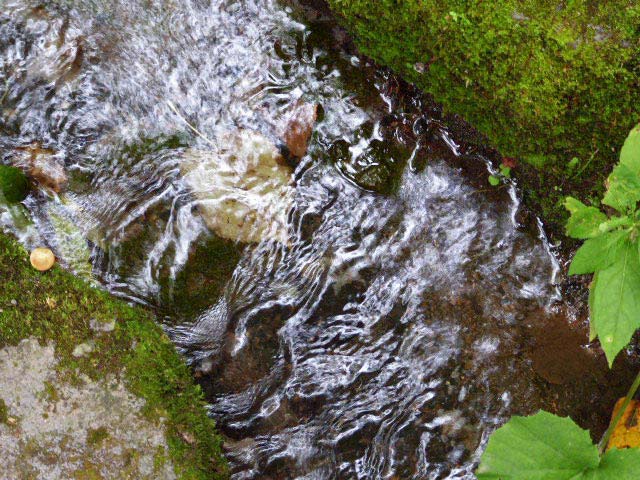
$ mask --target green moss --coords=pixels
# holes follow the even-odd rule
[[[0,423],[5,424],[7,423],[8,419],[8,409],[6,404],[3,399],[0,398]]]
[[[98,446],[105,440],[109,437],[109,433],[106,427],[101,427],[94,429],[89,429],[87,433],[87,443],[93,447]]]
[[[89,286],[57,266],[43,274],[30,268],[27,252],[12,239],[0,233],[0,346],[16,344],[26,337],[37,337],[41,342],[54,341],[61,374],[73,381],[76,370],[96,380],[110,374],[123,376],[129,390],[146,401],[145,412],[151,419],[165,418],[170,457],[180,478],[190,480],[227,478],[226,467],[221,452],[221,439],[215,432],[214,422],[206,414],[202,391],[193,382],[188,368],[176,352],[172,344],[147,311],[127,305],[103,291]],[[104,323],[116,320],[115,331],[102,335],[94,335],[89,326],[90,319]],[[76,346],[92,339],[95,345],[94,350],[80,359],[71,355]]]
[[[192,319],[211,305],[212,300],[220,296],[223,288],[232,274],[240,258],[243,247],[234,242],[213,235],[195,244],[191,251],[186,265],[180,271],[174,280],[170,279],[168,275],[160,278],[159,282],[162,289],[161,293],[163,308],[172,316],[177,318]],[[180,295],[173,294],[178,291]]]
[[[15,167],[0,165],[0,192],[4,197],[8,203],[17,203],[25,199],[29,190],[29,183],[24,173],[19,169]]]
[[[448,112],[461,115],[488,138],[504,155],[523,159],[534,170],[525,174],[526,187],[535,191],[528,199],[546,213],[549,221],[561,222],[564,215],[558,201],[565,195],[599,195],[602,183],[615,161],[626,134],[640,117],[640,4],[626,0],[603,2],[559,2],[543,0],[508,0],[503,2],[414,0],[328,0],[353,34],[361,51],[391,68],[435,97]],[[567,165],[575,157],[579,159],[571,172]]]
[[[60,397],[58,392],[54,385],[48,381],[44,381],[44,389],[41,393],[41,398],[46,401],[50,403],[55,403],[59,401]]]

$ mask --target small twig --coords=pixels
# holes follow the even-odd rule
[[[178,117],[195,133],[203,139],[208,143],[215,148],[218,146],[197,129],[180,113],[175,105],[171,101],[167,100],[167,104]]]
[[[612,434],[634,396],[640,386],[640,371],[635,379],[615,417],[609,426],[598,444],[598,449],[600,456],[602,456],[606,448]]]
[[[9,79],[5,80],[5,90],[3,94],[2,98],[0,98],[0,105],[4,104],[4,102],[9,92]]]

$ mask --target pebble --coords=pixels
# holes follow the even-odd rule
[[[110,321],[106,322],[99,321],[93,318],[89,322],[91,330],[98,332],[112,332],[115,328],[116,322],[114,318]]]
[[[94,346],[93,342],[86,342],[76,346],[73,351],[72,354],[75,358],[79,358],[84,356],[90,353],[94,350]]]

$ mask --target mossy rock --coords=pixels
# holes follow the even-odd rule
[[[13,239],[0,233],[0,348],[18,345],[24,339],[36,339],[43,345],[54,342],[59,378],[71,384],[82,383],[84,378],[102,382],[110,378],[120,379],[130,393],[144,400],[143,414],[151,421],[164,423],[169,458],[179,479],[199,480],[228,478],[228,470],[221,452],[222,438],[216,433],[214,421],[207,416],[202,390],[193,381],[190,370],[148,310],[131,306],[101,290],[93,287],[57,266],[45,273],[37,272],[30,266],[27,252]],[[89,434],[89,442],[96,442],[96,449],[105,439],[104,433],[99,429]],[[81,356],[77,354],[77,345],[91,343],[92,349]],[[46,388],[43,394],[53,402],[57,396],[55,387]],[[6,421],[6,406],[0,399],[0,421]]]
[[[358,46],[363,53],[394,70],[432,95],[450,113],[460,114],[491,141],[503,155],[523,159],[539,177],[531,184],[532,196],[549,215],[559,214],[558,201],[569,192],[584,197],[598,194],[604,179],[617,159],[619,150],[627,133],[640,117],[640,3],[620,0],[605,2],[551,2],[543,0],[508,0],[503,2],[412,0],[329,0],[330,5],[354,36]]]
[[[17,203],[25,199],[29,190],[29,183],[27,178],[23,171],[15,167],[0,165],[0,191],[8,203]]]
[[[199,241],[192,246],[187,263],[177,274],[174,280],[167,277],[159,278],[161,289],[161,309],[173,317],[185,320],[193,320],[201,313],[212,305],[218,297],[222,294],[224,287],[231,277],[236,266],[239,261],[243,249],[242,245],[213,235]]]

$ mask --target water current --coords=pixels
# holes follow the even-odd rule
[[[584,347],[584,323],[563,306],[557,285],[559,268],[538,222],[523,211],[512,183],[490,187],[491,152],[468,141],[469,129],[446,117],[431,101],[352,51],[343,33],[322,12],[270,0],[124,0],[58,1],[0,0],[0,153],[3,163],[23,166],[41,184],[20,207],[0,206],[0,224],[29,247],[45,244],[53,248],[65,266],[127,300],[151,307],[194,370],[224,436],[234,479],[469,479],[490,433],[510,415],[531,413],[540,408],[576,415],[584,426],[602,425],[602,413],[589,410],[608,383],[602,358]]]

